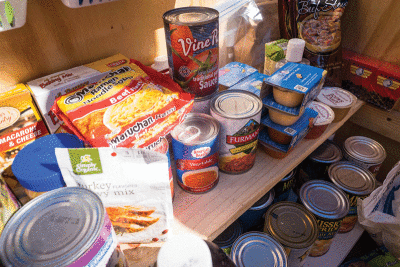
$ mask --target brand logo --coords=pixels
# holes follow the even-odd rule
[[[121,65],[127,63],[127,60],[123,59],[107,64],[107,66],[111,68],[112,67],[116,67]]]
[[[91,162],[92,160],[90,155],[88,154],[81,156],[81,162],[83,163],[87,162]]]
[[[207,156],[211,151],[211,148],[209,147],[204,147],[196,149],[191,152],[192,157],[197,158],[203,158]]]
[[[319,12],[326,12],[340,8],[342,8],[346,7],[348,3],[347,0],[300,0],[298,3],[298,14],[301,15],[313,13],[316,20],[319,16]]]
[[[20,118],[20,114],[19,110],[12,107],[1,107],[0,110],[0,130],[4,129],[12,125]]]
[[[70,149],[68,150],[71,162],[73,168],[73,172],[78,175],[98,174],[103,172],[99,154],[98,149],[94,148],[89,148],[85,149]]]
[[[218,40],[218,30],[214,29],[211,34],[211,38],[209,38],[204,41],[198,41],[195,37],[194,39],[188,38],[183,39],[183,38],[178,39],[177,42],[181,45],[184,55],[187,56],[189,55],[191,51],[196,52],[196,51],[204,49],[214,45],[217,44]]]

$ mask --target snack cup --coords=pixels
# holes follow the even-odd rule
[[[294,107],[298,106],[302,103],[304,96],[304,94],[297,93],[297,92],[274,86],[273,89],[273,95],[276,102],[287,107]]]
[[[275,143],[286,145],[290,143],[292,139],[292,136],[285,134],[272,128],[267,126],[267,129],[268,135],[272,141],[277,142]]]
[[[335,114],[333,110],[328,106],[322,103],[321,103],[314,101],[307,106],[310,108],[318,112],[318,115],[315,121],[313,126],[309,132],[305,137],[307,139],[315,139],[320,137],[335,118]]]
[[[295,123],[300,117],[303,114],[304,110],[304,109],[298,114],[300,115],[292,115],[272,108],[268,108],[269,112],[269,116],[270,118],[273,122],[283,126],[289,126]]]

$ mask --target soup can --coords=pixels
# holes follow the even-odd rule
[[[219,178],[218,166],[219,152],[219,138],[220,126],[219,122],[209,115],[198,113],[191,113],[187,115],[186,119],[171,132],[172,140],[172,149],[176,165],[177,181],[181,188],[191,193],[204,193],[212,189],[217,185]]]
[[[240,174],[246,172],[252,168],[255,161],[260,125],[262,106],[262,101],[258,96],[250,92],[241,90],[227,90],[218,93],[211,99],[210,110],[211,115],[219,121],[221,125],[220,146],[220,152],[219,169],[225,173],[234,174]]]
[[[226,229],[217,237],[215,238],[213,242],[217,245],[229,256],[231,251],[232,246],[235,241],[239,236],[243,234],[244,231],[242,223],[238,220],[236,220]]]
[[[218,90],[218,78],[219,38],[219,12],[214,9],[206,7],[183,7],[170,10],[164,13],[163,17],[170,74],[174,81],[178,83],[184,91],[194,94],[196,98],[209,96]]]
[[[314,257],[321,256],[328,252],[332,242],[339,229],[344,217],[349,213],[349,200],[343,191],[337,186],[330,182],[319,180],[312,180],[305,183],[300,189],[299,195],[301,202],[307,209],[313,213],[317,220],[318,228],[319,231],[317,239],[311,248],[309,255]]]
[[[3,231],[0,240],[0,255],[2,263],[6,266],[108,266],[114,252],[117,247],[117,241],[115,233],[101,200],[96,194],[89,190],[77,187],[66,187],[47,192],[30,201],[11,217]]]
[[[379,169],[386,157],[386,152],[384,148],[381,144],[374,140],[370,138],[362,136],[353,136],[346,139],[343,146],[344,153],[344,157],[349,161],[353,162],[369,170],[375,177],[379,170]]]
[[[318,236],[318,227],[317,222],[313,214],[302,205],[294,202],[283,201],[272,205],[268,210],[265,216],[264,232],[268,233],[284,247],[287,255],[288,266],[302,266],[310,251],[311,247],[315,242]]]
[[[270,205],[273,203],[275,194],[273,189],[269,191],[255,203],[244,213],[239,217],[239,219],[242,223],[245,232],[252,228],[258,228],[262,229],[263,228],[264,220],[264,216]]]
[[[331,165],[328,170],[329,176],[332,182],[344,191],[349,199],[350,207],[348,215],[344,219],[339,229],[339,233],[343,233],[351,231],[354,227],[357,222],[358,217],[357,214],[357,198],[363,199],[369,196],[370,193],[375,189],[376,183],[375,178],[372,173],[362,167],[351,162],[346,161],[342,161]]]
[[[241,235],[239,238],[237,238],[232,247],[231,258],[235,264],[239,267],[258,267],[262,266],[267,267],[288,267],[287,257],[284,249],[281,244],[268,234],[261,232],[254,231],[250,231]]]
[[[293,170],[274,186],[275,195],[275,199],[274,202],[278,202],[288,200],[290,194],[290,190],[295,186],[296,180],[296,169],[293,169]]]

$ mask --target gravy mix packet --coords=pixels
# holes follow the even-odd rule
[[[173,210],[168,172],[168,160],[166,155],[146,149],[120,148],[82,148],[78,149],[56,148],[55,150],[57,161],[66,185],[70,187],[82,187],[93,191],[101,198],[116,233],[119,243],[146,243],[167,240],[173,219]]]
[[[68,129],[93,147],[131,147],[150,148],[159,143],[161,138],[165,137],[174,127],[183,121],[185,116],[192,109],[194,95],[185,92],[171,78],[143,65],[139,62],[131,59],[130,63],[109,73],[97,83],[81,88],[58,98],[52,108],[53,112],[63,121]]]

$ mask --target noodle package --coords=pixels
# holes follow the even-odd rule
[[[183,92],[181,88],[167,76],[141,64],[135,60],[131,60],[129,64],[111,72],[97,83],[89,85],[57,98],[52,108],[57,117],[64,121],[66,129],[73,133],[93,147],[131,147],[150,148],[159,143],[159,140],[167,134],[184,119],[185,115],[192,109],[194,95]]]

